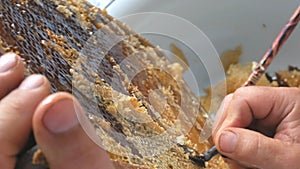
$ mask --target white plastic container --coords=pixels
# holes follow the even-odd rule
[[[219,54],[226,50],[233,49],[238,45],[242,45],[243,51],[241,62],[258,61],[270,46],[277,35],[293,13],[296,8],[299,4],[299,0],[290,0],[286,1],[278,0],[268,0],[264,1],[256,0],[247,1],[235,0],[185,0],[187,1],[178,0],[115,0],[107,10],[113,17],[120,18],[132,14],[147,12],[161,12],[175,15],[179,17],[184,18],[195,25],[207,35],[212,42]],[[300,66],[300,26],[298,26],[280,52],[270,67],[269,71],[275,71],[281,69],[285,69],[289,65]],[[171,27],[165,29],[175,29],[177,28]],[[178,30],[183,32],[186,30]],[[144,21],[147,22],[147,17]]]

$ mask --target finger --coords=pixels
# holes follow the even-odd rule
[[[300,145],[287,142],[283,142],[279,140],[270,138],[265,136],[261,134],[250,130],[238,128],[228,128],[221,132],[216,138],[216,146],[220,153],[230,158],[243,164],[247,164],[249,166],[253,166],[253,168],[262,168],[266,169],[283,168],[295,168],[299,167],[297,158],[299,158],[300,153]]]
[[[278,124],[295,108],[296,103],[300,98],[300,94],[299,89],[291,88],[281,88],[259,87],[245,87],[237,90],[234,94],[232,100],[228,106],[225,113],[226,117],[220,123],[220,125],[217,130],[220,131],[227,127],[243,127],[241,128],[249,127],[254,120],[259,120],[259,126],[263,126],[264,128],[275,129]]]
[[[216,131],[216,127],[217,129],[221,124],[222,121],[223,123],[225,116],[226,118],[226,114],[224,113],[227,113],[226,109],[228,109],[228,106],[232,99],[233,95],[234,94],[230,94],[226,96],[222,102],[222,103],[215,117],[213,125],[213,133],[217,132]]]
[[[29,136],[30,132],[32,128],[32,119],[33,113],[39,102],[49,94],[50,90],[50,86],[48,82],[45,77],[38,75],[32,75],[24,80],[18,88],[13,91],[1,100],[0,105],[0,161],[1,167],[6,168],[14,168],[16,157],[21,150],[24,146]]]
[[[246,169],[246,167],[241,166],[239,163],[233,160],[228,158],[224,158],[225,163],[226,162],[230,169]]]
[[[239,162],[232,159],[226,158],[223,160],[226,162],[230,169],[258,169],[258,168],[252,165],[252,166],[248,164]]]
[[[63,93],[59,93],[50,96],[41,103],[35,113],[34,118],[34,131],[36,140],[47,159],[51,169],[70,168],[100,168],[108,169],[113,167],[106,152],[90,140],[79,124],[75,111],[81,111],[79,103],[69,94]]]
[[[24,65],[20,58],[20,57],[13,53],[8,53],[0,57],[0,100],[11,91],[16,88],[18,87],[18,86],[24,78]]]

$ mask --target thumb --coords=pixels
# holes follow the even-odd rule
[[[103,169],[112,169],[114,167],[106,151],[96,144],[88,137],[78,121],[77,111],[82,111],[78,101],[71,95],[67,93],[57,93],[47,97],[44,101],[42,101],[36,110],[33,119],[33,127],[36,140],[39,146],[43,152],[51,169],[68,169],[72,168],[81,169],[90,169],[94,168]]]
[[[258,168],[269,169],[280,168],[284,169],[286,168],[293,169],[299,168],[298,159],[300,155],[300,145],[295,143],[287,142],[265,136],[257,132],[250,130],[239,128],[228,128],[218,133],[215,140],[218,151],[222,154],[238,162],[239,163],[249,165]]]

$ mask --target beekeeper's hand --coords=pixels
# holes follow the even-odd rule
[[[225,98],[218,112],[214,126],[213,135],[214,141],[220,153],[228,157],[228,161],[232,168],[246,168],[279,169],[296,169],[300,168],[299,158],[300,160],[300,89],[296,88],[254,87],[244,87],[239,89]]]

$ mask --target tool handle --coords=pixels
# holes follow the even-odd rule
[[[257,66],[253,71],[252,73],[246,82],[243,86],[252,86],[256,84],[260,78],[265,72],[268,67],[271,63],[281,48],[287,40],[299,22],[300,20],[300,4],[292,16],[289,21],[283,28],[277,37],[274,41],[271,47],[265,54],[260,61]]]

